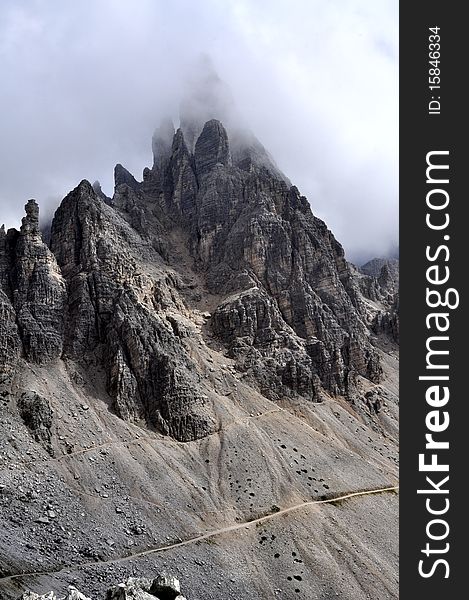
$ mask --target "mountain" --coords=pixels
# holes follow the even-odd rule
[[[54,589],[63,594],[72,583],[87,596],[100,597],[115,581],[169,570],[184,581],[187,599],[354,598],[397,598],[397,430],[398,304],[397,269],[358,270],[346,261],[343,248],[253,135],[212,118],[201,124],[192,112],[177,131],[166,119],[153,135],[154,166],[145,169],[140,182],[120,164],[115,167],[115,189],[112,199],[85,180],[65,197],[54,216],[47,245],[41,236],[36,201],[29,200],[20,230],[0,231],[0,390],[2,408],[0,443],[1,475],[0,588],[3,599],[18,598],[26,587],[41,593]]]

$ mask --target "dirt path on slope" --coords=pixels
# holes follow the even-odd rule
[[[56,574],[68,571],[75,571],[89,567],[113,564],[117,564],[134,559],[182,547],[228,533],[247,528],[308,507],[324,504],[334,504],[338,502],[353,498],[392,492],[397,492],[400,486],[389,486],[386,487],[368,490],[352,492],[339,496],[321,500],[316,500],[305,502],[285,508],[261,517],[214,530],[174,543],[163,546],[156,547],[124,556],[102,561],[92,561],[75,565],[70,565],[55,569],[44,571],[20,573],[1,578],[0,583],[11,581],[15,579],[26,577],[33,577]]]

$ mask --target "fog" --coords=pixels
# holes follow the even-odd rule
[[[180,103],[192,85],[201,56],[208,60],[231,91],[234,112],[258,137],[290,180],[308,197],[314,213],[324,219],[346,249],[347,257],[358,264],[372,257],[387,255],[397,247],[398,199],[398,88],[397,1],[370,0],[218,0],[126,0],[37,0],[23,1],[3,0],[0,5],[1,122],[0,161],[0,222],[18,227],[27,198],[38,199],[44,220],[50,217],[61,198],[83,178],[100,181],[105,193],[113,195],[113,166],[119,161],[140,180],[143,167],[152,165],[151,135],[161,118],[169,114],[177,125]]]

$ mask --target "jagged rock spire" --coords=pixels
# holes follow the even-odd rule
[[[102,189],[100,182],[97,179],[92,185],[92,187],[97,196],[108,205],[112,205],[112,199],[105,194]]]
[[[131,173],[126,169],[119,163],[114,167],[114,179],[116,189],[120,184],[125,184],[134,189],[137,189],[139,186],[139,184]]]
[[[37,203],[34,199],[30,199],[25,206],[26,216],[22,218],[21,234],[30,233],[36,234],[39,233],[39,207]]]
[[[200,176],[212,170],[218,164],[225,166],[231,165],[231,158],[227,133],[224,127],[219,121],[212,119],[206,123],[196,143],[195,150],[195,161],[197,173]]]
[[[58,359],[62,352],[62,336],[64,320],[64,311],[66,291],[64,282],[54,256],[43,241],[39,228],[39,208],[35,200],[30,199],[25,206],[26,215],[23,217],[20,232],[11,229],[7,234],[8,248],[3,249],[1,261],[3,265],[1,270],[9,273],[7,286],[11,299],[11,310],[15,311],[18,330],[21,340],[17,339],[15,343],[17,347],[21,342],[24,355],[30,362],[42,364]]]

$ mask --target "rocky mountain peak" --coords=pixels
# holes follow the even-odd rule
[[[369,261],[360,267],[360,271],[370,276],[377,277],[379,276],[383,268],[390,274],[398,275],[399,267],[399,260],[395,258],[374,258]]]
[[[19,233],[10,229],[0,249],[0,265],[3,294],[2,302],[5,321],[1,332],[7,336],[3,341],[4,347],[4,356],[0,360],[7,376],[6,381],[10,381],[15,369],[13,365],[18,358],[21,350],[27,359],[33,363],[44,364],[57,359],[61,355],[62,347],[63,318],[65,295],[65,284],[54,256],[43,241],[39,227],[39,208],[35,200],[29,200],[25,206],[26,213]]]
[[[107,204],[111,204],[112,200],[112,199],[105,194],[102,189],[101,185],[99,181],[95,181],[92,185],[92,187],[97,196]]]
[[[21,234],[39,234],[39,207],[35,199],[30,199],[25,206],[26,216],[22,218]]]
[[[116,189],[120,185],[124,184],[134,189],[137,189],[139,184],[131,173],[120,164],[118,162],[114,169],[114,180]]]
[[[183,130],[179,127],[173,137],[170,156],[176,159],[182,155],[190,155],[184,136]]]
[[[196,142],[194,157],[198,176],[203,176],[218,165],[227,167],[231,165],[231,157],[228,140],[227,132],[220,121],[213,119],[206,122],[201,133]]]

